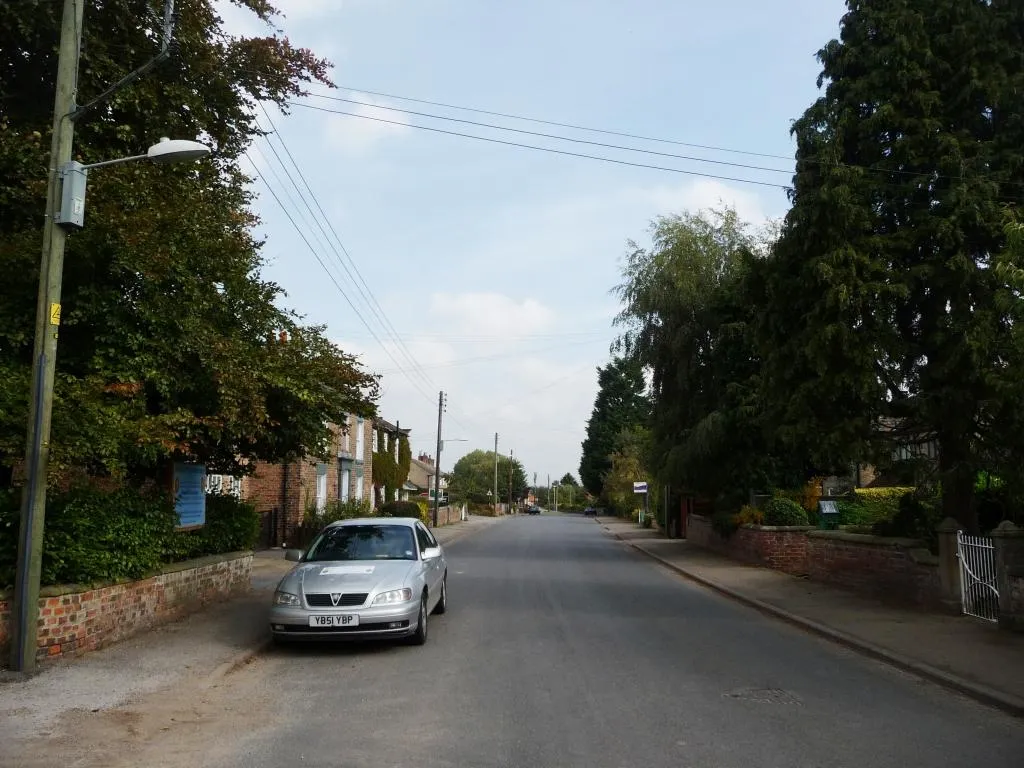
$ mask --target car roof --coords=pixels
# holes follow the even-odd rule
[[[397,525],[407,527],[413,527],[416,523],[420,522],[417,518],[405,517],[365,517],[363,518],[358,518],[339,520],[330,523],[325,527],[339,527],[351,525],[364,525],[368,524],[379,525]]]

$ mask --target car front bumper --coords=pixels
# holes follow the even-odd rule
[[[419,609],[419,601],[412,600],[400,605],[343,609],[311,609],[302,607],[274,605],[271,609],[269,618],[271,632],[276,639],[313,640],[357,640],[392,637],[402,637],[412,634],[417,628]],[[359,616],[359,624],[355,626],[326,628],[309,626],[309,616],[327,614],[354,614]]]

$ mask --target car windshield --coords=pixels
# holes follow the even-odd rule
[[[321,533],[310,547],[304,560],[308,562],[323,561],[387,560],[416,560],[416,546],[412,529],[407,526],[397,525],[369,525],[349,525],[330,528]]]

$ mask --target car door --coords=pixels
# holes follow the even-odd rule
[[[425,577],[432,602],[437,600],[440,595],[441,581],[443,577],[443,559],[439,557],[429,560],[423,560],[423,552],[429,548],[438,548],[438,543],[424,525],[417,523],[416,532]]]

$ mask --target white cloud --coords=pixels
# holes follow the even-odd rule
[[[554,327],[556,313],[535,299],[529,298],[518,300],[498,293],[480,292],[470,292],[460,294],[436,293],[431,295],[429,305],[432,316],[452,332],[483,336],[514,337],[539,333]]]
[[[408,120],[402,113],[390,111],[380,106],[382,102],[357,92],[351,92],[350,98],[367,104],[347,104],[338,102],[337,107],[356,116],[330,114],[326,121],[326,139],[331,147],[349,156],[360,156],[366,154],[382,141],[407,135],[411,132]]]

